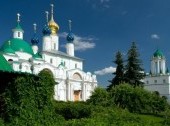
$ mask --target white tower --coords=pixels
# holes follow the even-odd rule
[[[72,32],[71,34],[71,20],[69,20],[69,32],[67,36],[67,40],[66,49],[67,54],[71,56],[74,56],[74,45],[73,40],[74,42],[74,36]]]
[[[31,40],[33,53],[36,54],[38,53],[38,46],[39,40],[37,36],[36,35],[36,26],[37,26],[34,22],[33,27],[34,25],[34,35],[32,39]]]
[[[48,51],[52,49],[51,46],[51,40],[50,33],[51,35],[51,30],[48,26],[48,13],[49,15],[48,11],[46,11],[46,15],[47,23],[44,27],[43,30],[43,38],[42,42],[43,40],[42,50],[44,51]]]
[[[17,24],[16,28],[12,30],[13,32],[13,38],[22,39],[23,39],[23,34],[24,32],[20,25],[20,14],[18,12],[17,17]]]
[[[166,60],[162,52],[163,51],[157,50],[156,51],[153,56],[151,60],[151,71],[152,75],[155,75],[166,74]]]
[[[57,34],[58,30],[59,30],[59,26],[58,25],[54,20],[54,15],[53,17],[54,11],[53,10],[54,6],[55,5],[51,4],[51,18],[48,24],[48,25],[51,30],[51,36],[50,34],[51,38],[51,49],[53,50],[57,50],[58,52],[59,48],[59,38]]]

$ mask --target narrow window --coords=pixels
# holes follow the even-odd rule
[[[54,49],[56,49],[56,43],[54,43]]]
[[[53,62],[52,57],[50,60],[51,65]]]
[[[20,32],[18,32],[18,37],[20,37]]]
[[[154,83],[157,83],[157,80],[154,80]]]
[[[149,84],[149,81],[146,81],[147,84]]]
[[[166,83],[166,80],[164,78],[163,83]]]
[[[75,68],[77,68],[77,62],[75,65]]]

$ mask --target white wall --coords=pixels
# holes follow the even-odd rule
[[[161,76],[149,77],[149,76],[144,79],[145,84],[144,88],[150,91],[157,91],[162,95],[166,95],[170,94],[170,88],[169,90],[170,86],[170,76],[166,75],[165,76]]]

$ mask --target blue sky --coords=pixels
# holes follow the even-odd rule
[[[108,80],[112,78],[111,72],[113,71],[115,66],[112,62],[115,56],[115,53],[119,50],[126,55],[127,50],[130,48],[132,41],[135,41],[141,55],[140,57],[143,62],[143,67],[147,73],[150,69],[150,59],[156,49],[161,49],[166,57],[167,61],[167,66],[170,66],[170,52],[169,48],[170,38],[170,0],[1,0],[0,15],[0,46],[5,41],[12,37],[11,29],[13,29],[16,25],[16,14],[19,13],[21,14],[21,24],[25,32],[24,35],[24,39],[30,42],[30,40],[33,35],[33,23],[37,23],[38,33],[40,41],[42,37],[42,29],[46,21],[45,16],[45,11],[50,11],[50,3],[54,3],[55,7],[54,9],[55,17],[55,21],[60,25],[59,35],[61,36],[60,43],[60,50],[64,51],[63,45],[66,43],[65,39],[63,37],[68,31],[68,20],[71,19],[73,23],[72,30],[75,35],[75,39],[76,49],[75,55],[84,59],[85,59],[84,66],[84,70],[99,74],[97,76],[99,83],[99,85],[105,87],[109,84]]]

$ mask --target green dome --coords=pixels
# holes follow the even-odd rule
[[[157,51],[153,54],[154,56],[155,57],[163,57],[164,56],[161,50],[157,49],[159,50],[155,50]]]
[[[4,55],[0,54],[0,70],[5,71],[13,71],[12,67],[10,65],[3,56]]]
[[[25,41],[21,39],[14,38],[12,39],[8,41],[5,42],[1,48],[1,49],[4,53],[6,50],[12,52],[12,51],[13,49],[14,52],[19,51],[25,52],[31,54],[32,56],[33,52],[33,51],[31,47],[28,43],[28,42]],[[10,50],[9,49],[9,41],[10,41],[10,46],[11,48],[12,50]]]
[[[9,41],[8,43],[8,47],[3,50],[4,54],[5,53],[15,54],[15,52],[11,47]]]

